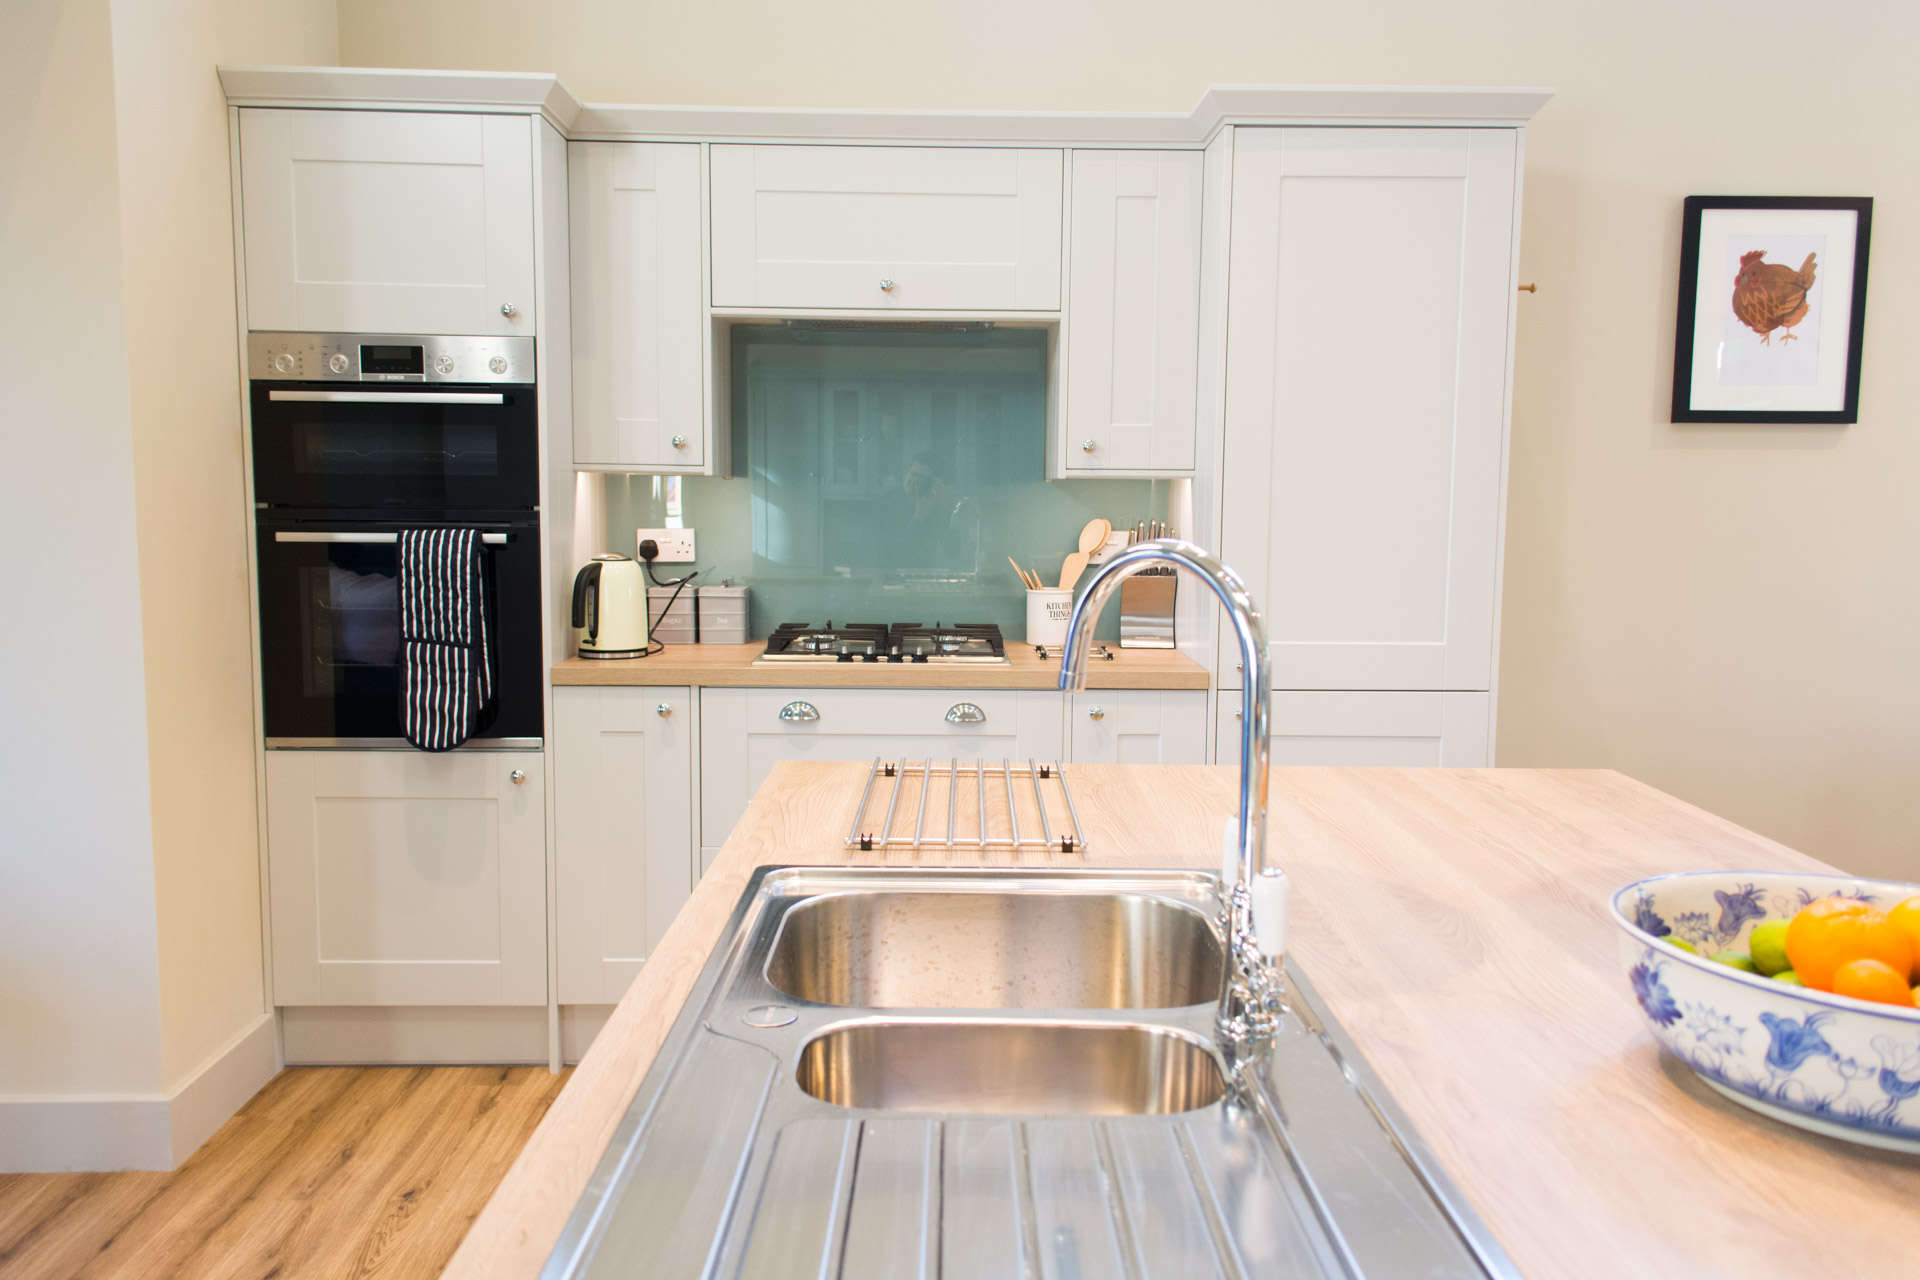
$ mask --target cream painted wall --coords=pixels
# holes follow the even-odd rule
[[[254,679],[251,653],[247,550],[252,533],[243,475],[227,109],[214,69],[220,63],[322,64],[336,61],[337,20],[332,0],[112,0],[112,18],[123,253],[138,541],[120,554],[137,553],[140,579],[165,1081],[170,1089],[269,1009],[263,984],[255,767]]]
[[[1920,5],[1878,0],[1814,9],[1784,0],[1554,4],[1531,0],[1363,0],[1337,5],[1279,1],[981,0],[962,6],[903,5],[894,0],[740,0],[727,6],[570,0],[528,6],[504,0],[339,0],[343,64],[555,71],[586,101],[899,107],[1187,110],[1208,83],[1508,84],[1557,86],[1558,94],[1529,131],[1522,270],[1542,291],[1520,302],[1498,735],[1502,765],[1612,766],[1851,870],[1920,878],[1920,502],[1920,415],[1901,398],[1901,352],[1920,345],[1920,311],[1911,311],[1920,174],[1907,133],[1920,114],[1920,81],[1907,64],[1920,36]],[[1667,420],[1682,197],[1697,193],[1872,195],[1877,200],[1861,419],[1848,428],[1671,427]]]

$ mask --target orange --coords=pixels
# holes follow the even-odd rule
[[[1856,898],[1823,899],[1802,909],[1790,923],[1785,946],[1792,966],[1807,987],[1832,992],[1836,970],[1852,960],[1875,959],[1903,976],[1912,972],[1915,946],[1901,927],[1890,922],[1885,914]]]
[[[1904,971],[1898,971],[1881,961],[1870,959],[1859,959],[1840,965],[1834,975],[1832,993],[1858,999],[1911,1007],[1914,1002],[1913,993],[1907,982]]]
[[[1888,912],[1888,920],[1907,935],[1914,952],[1914,966],[1908,975],[1913,982],[1920,983],[1920,895],[1906,899]]]

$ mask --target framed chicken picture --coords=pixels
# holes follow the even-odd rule
[[[1678,423],[1855,423],[1857,419],[1872,199],[1844,197],[1692,197],[1685,200],[1671,421]]]

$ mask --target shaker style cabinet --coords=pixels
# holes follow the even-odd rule
[[[1271,695],[1269,749],[1271,765],[1479,767],[1489,764],[1492,695],[1478,692],[1317,691],[1282,691]],[[1241,741],[1240,692],[1230,690],[1219,697],[1216,762],[1237,765]]]
[[[667,472],[704,469],[713,453],[706,420],[703,334],[707,324],[701,278],[701,203],[699,145],[576,141],[568,145],[572,326],[574,464],[580,466]]]
[[[1265,612],[1276,690],[1485,691],[1492,689],[1514,237],[1517,131],[1503,128],[1445,129],[1242,127],[1234,133],[1220,557],[1244,575]],[[1222,649],[1220,684],[1237,688],[1236,655]]]
[[[564,1004],[608,1004],[620,1000],[690,893],[694,876],[693,809],[693,735],[696,706],[687,687],[565,687],[555,689],[553,730],[558,1001]]]
[[[1068,321],[1065,333],[1065,422],[1058,465],[1066,475],[1191,473],[1194,467],[1201,251],[1202,153],[1195,151],[1076,151],[1071,156]]]
[[[714,307],[889,310],[1058,311],[1060,304],[1063,151],[1055,149],[1011,148],[719,144],[710,148],[712,299]]]
[[[1091,690],[1069,698],[1068,715],[1071,763],[1174,764],[1205,764],[1208,729],[1205,690]]]
[[[265,753],[275,1005],[543,1005],[547,1000],[544,757],[540,752],[465,750],[436,754],[413,751],[276,750]]]
[[[525,115],[245,108],[240,113],[240,172],[248,328],[262,330],[472,335],[532,335],[535,331],[532,124]]]

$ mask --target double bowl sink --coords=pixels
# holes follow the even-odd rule
[[[550,1258],[543,1280],[583,1277],[964,1277],[1077,1280],[1099,1277],[1485,1277],[1515,1273],[1292,964],[1283,973],[1283,1025],[1270,1050],[1231,1068],[1213,1042],[1213,1020],[1224,964],[1216,878],[1181,872],[764,868],[748,886]]]

